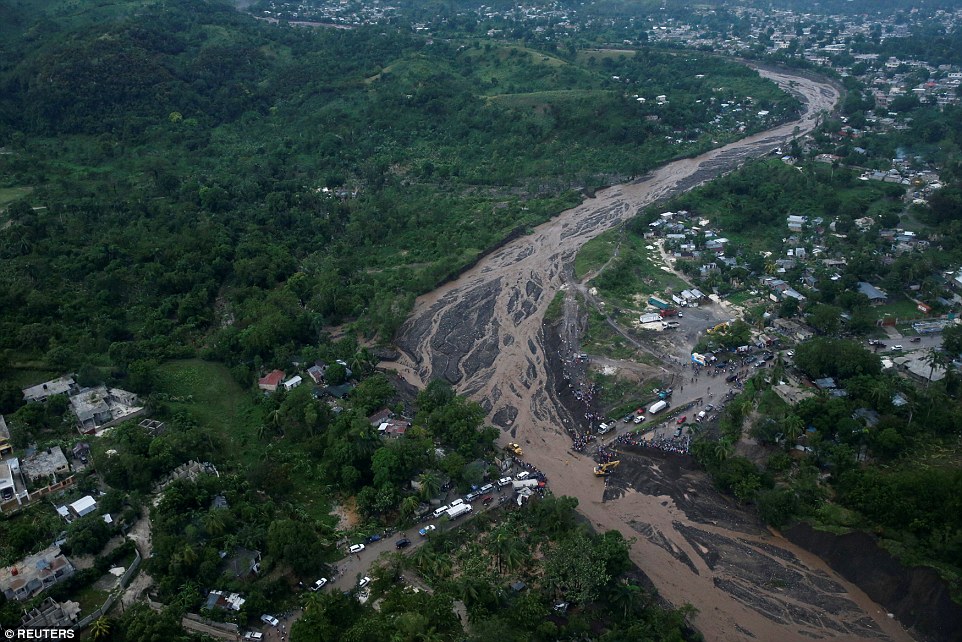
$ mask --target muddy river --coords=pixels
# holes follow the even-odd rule
[[[578,498],[580,512],[600,529],[616,529],[632,540],[631,556],[664,598],[675,605],[692,604],[699,611],[693,622],[709,640],[911,640],[910,636],[877,605],[815,557],[761,527],[754,518],[714,492],[702,473],[689,463],[637,453],[615,489],[591,474],[591,458],[572,452],[568,432],[575,422],[555,393],[558,352],[577,349],[576,307],[569,296],[564,322],[546,338],[543,317],[557,291],[573,289],[571,266],[576,253],[585,242],[635,215],[643,207],[659,199],[687,190],[733,169],[748,158],[761,156],[814,127],[819,114],[832,110],[840,95],[831,85],[781,72],[759,70],[760,74],[799,96],[804,106],[800,119],[693,158],[675,161],[634,182],[610,187],[488,256],[461,277],[418,299],[413,313],[399,334],[400,361],[382,364],[417,386],[441,377],[484,406],[491,422],[504,430],[504,439],[522,442],[527,460],[546,474],[553,492]]]

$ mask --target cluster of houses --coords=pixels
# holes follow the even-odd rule
[[[13,565],[0,567],[0,590],[8,600],[24,601],[36,595],[57,583],[65,580],[74,574],[75,569],[72,563],[62,554],[58,545],[54,544],[35,554],[26,557]]]
[[[109,388],[103,385],[92,387],[81,387],[75,380],[74,375],[67,374],[61,377],[26,388],[22,390],[24,400],[28,403],[43,403],[55,396],[62,395],[68,397],[71,412],[76,419],[76,425],[79,432],[86,435],[97,434],[124,421],[141,415],[144,411],[136,394],[116,388]]]
[[[280,389],[290,391],[302,385],[308,380],[314,383],[313,395],[316,399],[325,396],[342,399],[353,391],[354,385],[347,381],[354,375],[344,360],[337,360],[334,362],[344,369],[345,382],[334,385],[328,385],[325,377],[330,366],[322,361],[317,361],[306,369],[304,373],[307,379],[299,373],[289,376],[284,370],[275,369],[258,379],[258,388],[266,393],[273,393]]]

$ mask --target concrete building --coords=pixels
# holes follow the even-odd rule
[[[21,623],[21,628],[71,627],[77,622],[81,608],[78,602],[67,601],[59,603],[48,597],[35,608],[24,614]]]
[[[70,473],[70,467],[67,459],[60,446],[55,446],[42,450],[22,460],[22,471],[31,482],[40,479],[51,476],[64,476]]]
[[[62,377],[29,387],[22,390],[25,402],[41,402],[52,396],[59,395],[71,395],[76,393],[80,389],[72,375],[64,375]]]
[[[8,599],[23,601],[41,592],[47,588],[71,576],[74,572],[74,568],[67,558],[63,556],[58,546],[54,545],[36,554],[27,557],[11,566],[0,568],[0,589]]]
[[[3,415],[0,415],[0,458],[13,453],[13,447],[10,441],[11,438],[9,430]]]
[[[77,418],[78,430],[84,434],[92,434],[131,418],[138,416],[144,412],[144,407],[139,405],[139,400],[136,394],[116,388],[108,388],[104,385],[93,388],[86,388],[79,391],[70,398],[71,407]]]

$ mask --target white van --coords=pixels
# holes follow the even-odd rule
[[[447,509],[460,505],[464,503],[463,499],[460,498],[453,501],[448,505]]]
[[[503,487],[511,484],[513,478],[509,477],[504,477],[499,479],[497,483],[498,487]]]
[[[532,474],[528,471],[522,471],[516,475],[515,479],[520,480],[518,481],[523,480],[529,477]]]
[[[435,518],[439,518],[442,515],[446,513],[449,507],[446,505],[444,505],[434,510],[433,515]]]
[[[707,414],[707,410],[701,410],[696,417],[696,421],[700,422],[704,419]]]

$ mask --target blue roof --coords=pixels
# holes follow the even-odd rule
[[[867,282],[858,282],[858,288],[860,293],[871,299],[886,299],[888,295],[871,284]]]

